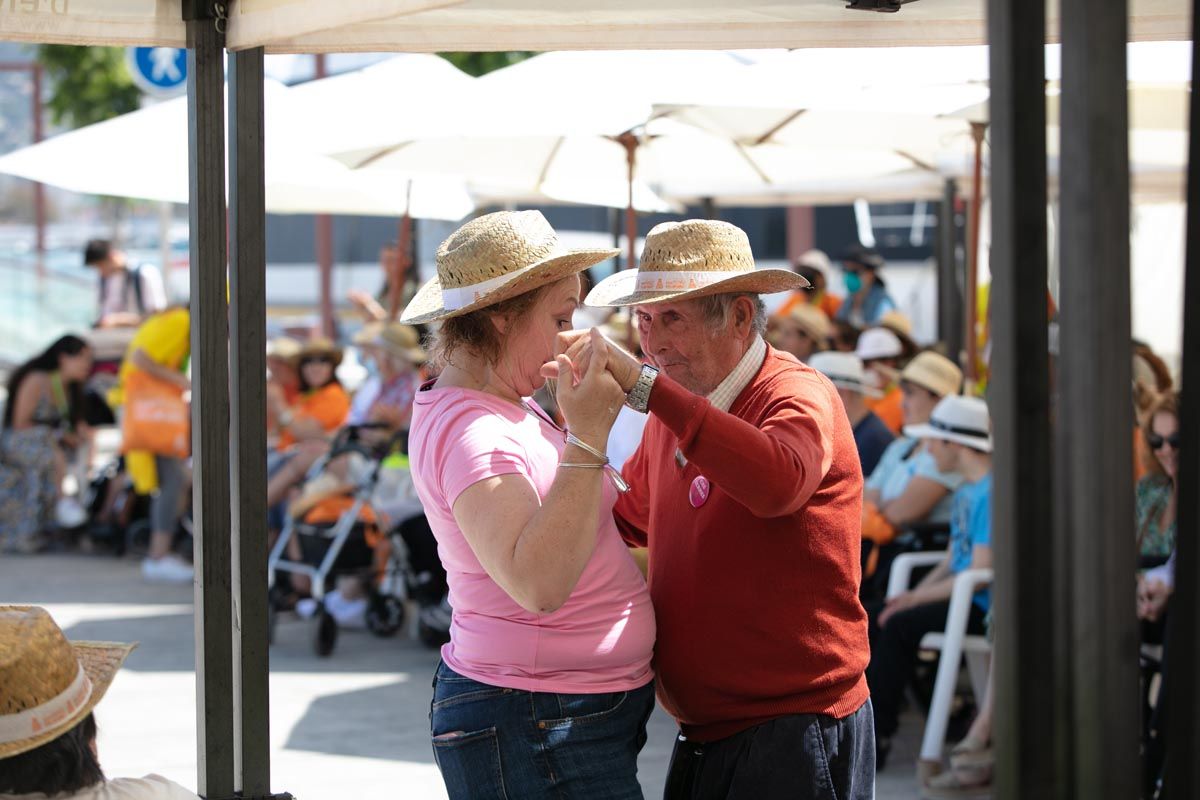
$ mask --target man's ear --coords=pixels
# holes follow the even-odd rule
[[[736,298],[734,302],[733,315],[734,330],[737,337],[743,339],[749,336],[755,314],[755,304],[748,296],[741,296]]]

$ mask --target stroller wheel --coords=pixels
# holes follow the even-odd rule
[[[393,596],[377,595],[372,599],[366,614],[366,623],[369,630],[375,635],[382,638],[394,636],[403,625],[405,617],[405,608],[400,599]]]
[[[325,657],[329,656],[334,650],[338,635],[338,628],[337,623],[333,616],[322,607],[315,618],[313,645],[314,651],[318,656]]]

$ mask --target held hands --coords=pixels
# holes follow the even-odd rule
[[[557,337],[557,351],[566,354],[573,365],[577,382],[588,369],[590,362],[599,343],[603,343],[607,350],[606,370],[614,377],[625,394],[633,388],[640,374],[641,364],[636,358],[594,329],[588,330],[576,330],[560,333]],[[548,377],[557,377],[557,372],[547,372],[547,369],[555,369],[555,364],[547,364],[542,373]]]
[[[576,351],[576,360],[568,353],[560,353],[555,360],[543,366],[542,375],[558,379],[557,399],[568,428],[574,434],[598,449],[603,450],[610,430],[624,401],[625,391],[610,372],[611,345],[594,328],[591,332],[570,332],[579,334],[578,341],[587,341],[587,346]]]

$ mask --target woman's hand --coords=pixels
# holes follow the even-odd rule
[[[592,329],[584,339],[591,345],[586,354],[587,365],[580,378],[578,368],[565,352],[556,357],[558,383],[557,399],[569,430],[592,446],[603,451],[607,442],[608,434],[624,402],[625,392],[607,367],[610,353],[609,344],[597,330]]]
[[[609,351],[605,367],[614,377],[626,394],[631,390],[639,377],[641,369],[641,362],[618,345],[594,329],[587,330],[569,331],[558,334],[558,351],[567,355],[573,366],[577,381],[586,372],[597,342],[603,342]],[[552,362],[543,369],[543,374],[548,377],[558,377],[559,374],[556,363]]]

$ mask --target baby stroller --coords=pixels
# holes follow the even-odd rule
[[[404,625],[407,569],[403,553],[383,534],[385,517],[374,500],[388,456],[403,447],[405,432],[398,433],[379,446],[364,441],[362,433],[382,425],[347,426],[334,440],[327,455],[315,463],[308,473],[306,489],[319,480],[331,462],[348,455],[351,459],[346,480],[351,490],[293,507],[269,556],[269,638],[273,641],[278,612],[283,610],[285,593],[275,580],[279,573],[306,575],[312,580],[312,645],[317,656],[328,656],[334,651],[340,626],[328,602],[338,582],[357,581],[365,595],[365,625],[375,636],[392,636]],[[302,560],[290,560],[286,554],[293,537],[299,543]]]

